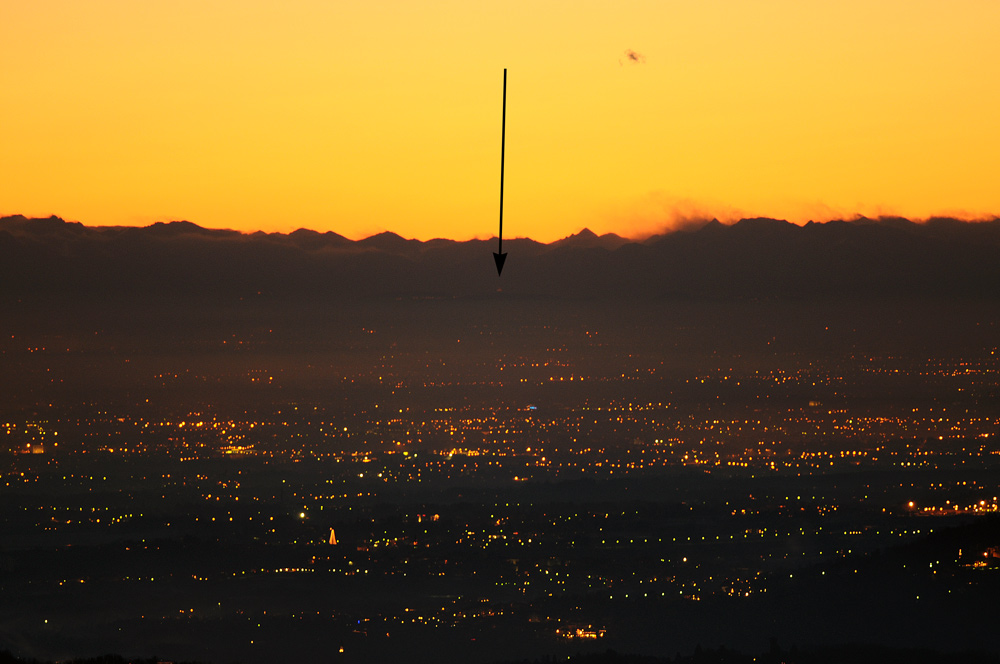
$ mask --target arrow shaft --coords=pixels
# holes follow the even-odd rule
[[[502,125],[501,148],[500,196],[499,230],[498,239],[499,243],[498,252],[502,254],[502,229],[503,207],[504,173],[505,134],[506,96],[507,69],[504,69],[503,88]]]

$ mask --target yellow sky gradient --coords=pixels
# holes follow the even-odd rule
[[[0,12],[0,214],[57,215],[92,225],[141,225],[182,218],[206,227],[251,231],[332,230],[356,239],[386,229],[416,239],[490,237],[497,232],[502,70],[509,69],[504,234],[551,241],[585,228],[628,235],[656,232],[680,216],[771,216],[801,222],[866,214],[990,216],[1000,213],[996,158],[1000,151],[1000,3],[990,0],[762,1],[392,1],[35,0],[5,3]],[[635,64],[624,56],[629,48],[645,57]]]

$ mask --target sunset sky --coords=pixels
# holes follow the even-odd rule
[[[655,232],[683,217],[773,216],[797,222],[889,213],[922,219],[938,213],[973,218],[1000,214],[996,158],[1000,151],[1000,3],[990,0],[764,1],[409,1],[109,0],[4,2],[0,19],[0,214],[57,215],[91,225],[141,225],[182,218],[210,228],[283,231],[304,227],[360,238],[386,229],[418,239],[489,237],[497,233],[502,71],[509,68],[504,233],[551,241],[586,228],[629,235]]]

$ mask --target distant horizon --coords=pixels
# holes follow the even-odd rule
[[[736,218],[694,217],[675,221],[663,225],[654,231],[629,234],[612,231],[597,232],[588,226],[579,227],[575,232],[549,240],[545,240],[526,235],[510,235],[505,240],[529,240],[547,246],[588,232],[596,237],[614,236],[635,243],[642,243],[652,238],[680,231],[696,230],[715,221],[725,226],[731,226],[747,220],[771,220],[801,227],[811,224],[824,224],[841,222],[852,223],[863,221],[879,222],[893,220],[902,220],[916,224],[925,224],[932,221],[945,220],[971,224],[984,223],[1000,220],[1000,214],[969,217],[950,215],[934,215],[918,218],[889,214],[873,216],[855,214],[849,217],[798,221],[764,215],[749,215]],[[331,228],[320,229],[301,226],[287,230],[269,230],[262,228],[251,230],[220,226],[206,225],[190,219],[167,219],[129,224],[94,224],[52,213],[44,216],[34,216],[21,213],[0,214],[0,220],[19,217],[28,220],[55,219],[93,229],[116,228],[147,228],[178,223],[190,224],[203,230],[239,233],[241,235],[250,236],[260,233],[268,235],[290,235],[301,230],[321,234],[331,233],[353,242],[362,241],[385,234],[393,235],[408,241],[427,242],[438,240],[455,242],[488,241],[498,239],[496,234],[479,234],[461,238],[432,235],[424,237],[408,236],[388,228],[362,235],[350,235]]]

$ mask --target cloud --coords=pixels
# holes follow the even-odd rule
[[[644,239],[652,235],[668,233],[677,230],[690,230],[704,225],[714,219],[726,224],[733,223],[744,217],[755,216],[747,211],[718,201],[691,198],[669,194],[663,191],[650,191],[645,194],[619,201],[600,211],[602,224],[597,221],[592,222],[592,228],[606,228],[624,236],[636,239]]]
[[[618,61],[620,65],[629,64],[644,64],[646,60],[644,55],[631,49],[627,49],[624,54],[626,59]]]

